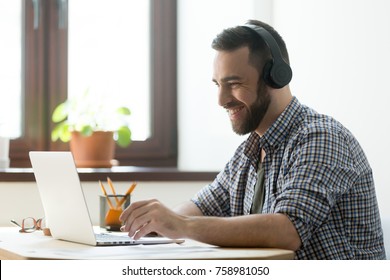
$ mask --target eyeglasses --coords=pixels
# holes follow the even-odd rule
[[[33,232],[37,230],[42,230],[42,227],[44,218],[42,218],[36,219],[32,217],[28,217],[24,219],[23,218],[21,225],[14,220],[12,218],[11,223],[13,224],[19,227],[21,227],[20,228],[19,232],[24,233],[29,233]]]

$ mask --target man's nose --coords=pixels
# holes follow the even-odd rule
[[[233,100],[230,90],[223,86],[219,86],[221,87],[218,87],[218,105],[222,107],[223,107],[227,104]]]

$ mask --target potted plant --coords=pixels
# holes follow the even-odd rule
[[[77,167],[110,167],[115,164],[114,156],[115,148],[115,142],[122,147],[127,147],[131,142],[131,131],[129,127],[129,120],[130,112],[129,108],[118,105],[99,95],[91,95],[88,89],[84,94],[75,98],[68,99],[64,102],[57,105],[52,114],[52,121],[56,124],[51,133],[51,138],[53,142],[60,140],[64,142],[70,142],[70,149],[73,154]]]

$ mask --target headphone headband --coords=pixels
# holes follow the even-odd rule
[[[254,31],[264,40],[271,52],[272,60],[266,63],[263,70],[263,78],[268,85],[274,88],[281,88],[287,85],[291,81],[292,77],[292,71],[290,67],[283,57],[280,49],[278,44],[273,36],[264,28],[256,25],[250,24],[246,24],[241,27],[244,27]]]
[[[244,27],[247,27],[251,29],[257,33],[265,42],[269,48],[271,52],[273,59],[277,60],[279,59],[284,60],[281,53],[279,46],[274,38],[267,30],[262,27],[255,25],[249,24],[245,24]]]

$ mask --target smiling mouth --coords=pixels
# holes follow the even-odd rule
[[[234,117],[237,114],[242,110],[244,109],[244,106],[239,106],[241,107],[230,108],[232,109],[227,109],[228,114],[230,117]]]

